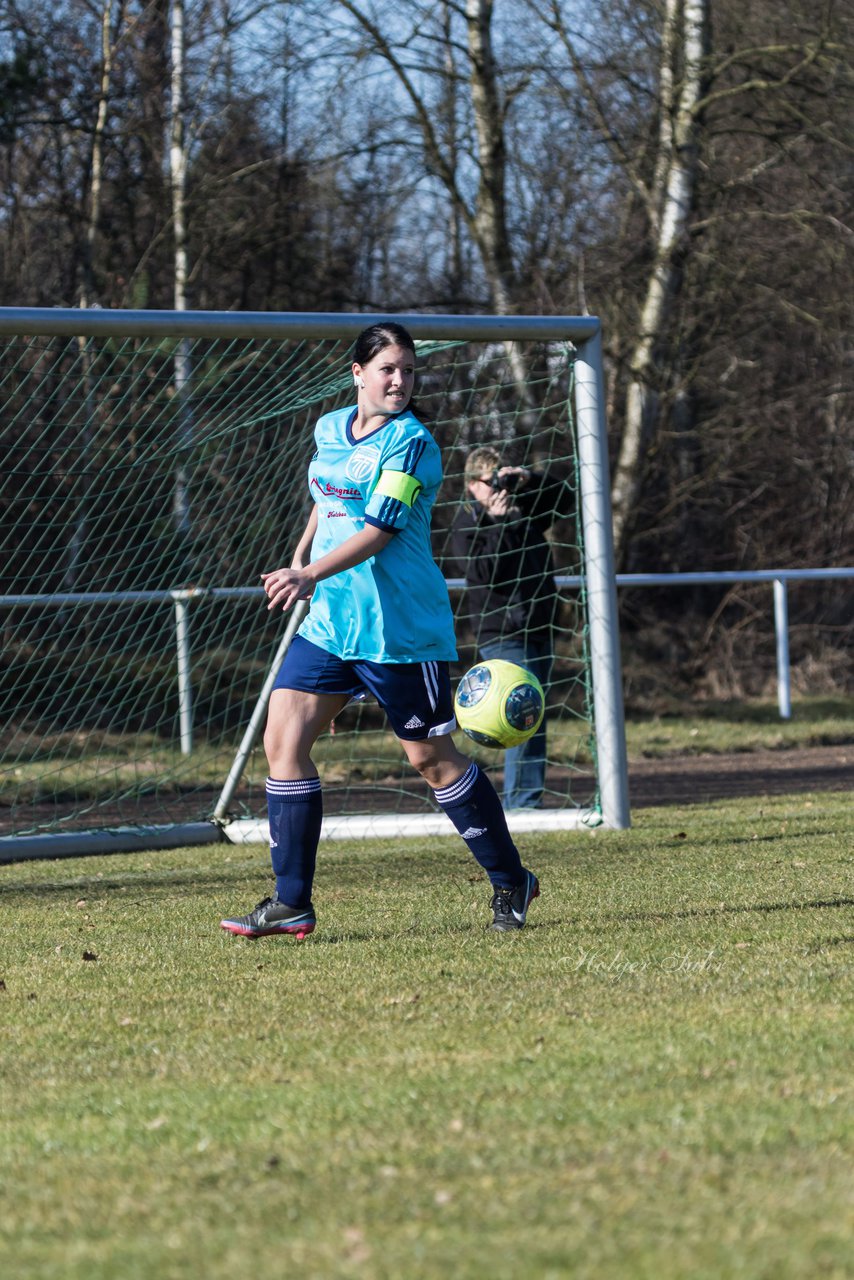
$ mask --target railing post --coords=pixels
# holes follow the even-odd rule
[[[790,720],[791,712],[790,661],[789,654],[787,585],[784,579],[775,578],[773,582],[773,592],[777,663],[778,705],[781,718]]]
[[[191,755],[193,747],[193,716],[188,609],[188,602],[192,592],[185,590],[175,590],[170,593],[174,602],[176,635],[180,742],[182,755]]]

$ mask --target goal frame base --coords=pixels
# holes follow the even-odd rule
[[[443,814],[386,814],[324,817],[321,840],[341,840],[376,838],[419,838],[433,836],[453,836],[457,834],[449,819]],[[505,814],[510,832],[555,832],[569,830],[593,830],[606,825],[598,810],[577,808],[564,810],[509,811]],[[229,821],[222,826],[225,839],[235,844],[270,844],[269,825],[266,820],[245,818]]]
[[[209,821],[192,823],[163,825],[154,827],[130,827],[72,832],[56,832],[27,836],[0,837],[0,865],[42,859],[56,859],[83,856],[152,851],[218,843],[224,839],[222,828],[219,824]]]

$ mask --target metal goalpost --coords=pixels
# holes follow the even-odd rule
[[[107,340],[139,339],[165,343],[182,339],[228,342],[318,340],[351,341],[368,323],[389,318],[405,325],[418,343],[478,344],[555,343],[573,350],[573,406],[577,454],[578,502],[583,538],[582,582],[585,601],[590,684],[595,731],[598,802],[596,813],[572,808],[513,813],[508,819],[513,830],[549,830],[598,825],[619,829],[628,828],[630,819],[616,584],[609,490],[609,474],[600,323],[595,316],[469,316],[405,314],[122,311],[0,307],[0,335]],[[232,801],[247,762],[261,732],[273,677],[300,619],[297,613],[289,622],[212,811],[204,821],[90,831],[55,831],[34,836],[0,837],[0,860],[64,856],[85,852],[114,852],[209,842],[225,838],[240,842],[264,838],[264,822],[232,818]],[[438,813],[327,817],[323,836],[341,838],[369,835],[451,834],[445,815]]]

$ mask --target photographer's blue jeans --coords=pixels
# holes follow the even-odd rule
[[[546,750],[545,717],[538,731],[526,742],[517,747],[507,749],[504,754],[504,776],[503,803],[506,810],[538,807],[542,800],[545,784]],[[508,639],[490,642],[479,649],[481,660],[500,659],[516,663],[532,671],[547,692],[553,663],[553,652],[548,644],[534,641],[524,642],[520,639]]]

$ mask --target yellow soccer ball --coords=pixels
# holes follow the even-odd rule
[[[528,670],[514,663],[499,659],[492,659],[478,664],[467,671],[460,681],[455,696],[455,713],[459,726],[473,740],[482,745],[503,749],[519,745],[531,737],[542,723],[545,710],[545,695],[539,680]]]

